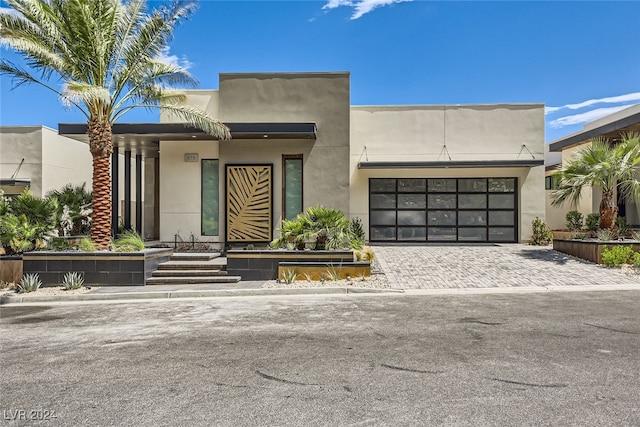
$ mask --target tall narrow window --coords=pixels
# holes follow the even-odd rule
[[[302,155],[285,155],[283,158],[283,215],[284,219],[292,219],[298,214],[302,212],[303,190],[303,160]]]
[[[219,160],[215,159],[203,159],[201,165],[201,186],[202,190],[201,209],[201,223],[202,235],[209,236],[217,236],[219,233]]]

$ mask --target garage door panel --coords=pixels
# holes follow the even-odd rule
[[[409,241],[422,242],[426,241],[497,242],[515,242],[517,234],[517,178],[371,178],[369,187],[370,195],[370,241]]]

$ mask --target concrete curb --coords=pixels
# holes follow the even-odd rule
[[[631,290],[640,291],[640,285],[636,284],[621,284],[619,285],[580,285],[558,286],[540,286],[492,288],[468,288],[446,289],[415,289],[417,290],[408,289],[404,290],[404,294],[413,296],[444,295],[468,295],[491,294],[543,293],[564,292],[587,292],[610,291],[622,291]]]
[[[251,289],[209,290],[148,291],[144,292],[106,293],[66,295],[33,296],[29,297],[18,295],[0,297],[0,305],[29,303],[70,302],[134,300],[192,298],[238,297],[259,296],[270,296],[279,295],[286,296],[295,295],[368,294],[403,293],[403,290],[393,289],[359,288],[335,287],[337,288],[307,288]]]

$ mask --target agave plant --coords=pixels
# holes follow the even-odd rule
[[[72,290],[81,288],[84,284],[84,279],[81,273],[75,272],[68,272],[63,278],[62,287],[63,285],[64,290]]]
[[[32,274],[27,274],[23,276],[19,284],[18,283],[18,288],[19,292],[23,293],[27,293],[35,291],[39,289],[42,284],[41,279],[40,281],[39,276],[36,272]]]

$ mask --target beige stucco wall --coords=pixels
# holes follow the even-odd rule
[[[76,185],[86,182],[87,188],[91,189],[92,173],[92,163],[91,156],[87,144],[68,138],[59,136],[55,130],[41,126],[2,126],[0,130],[0,178],[11,178],[23,157],[25,161],[16,178],[31,178],[31,189],[34,195],[41,197],[50,191],[60,188],[69,183]]]
[[[223,241],[217,237],[201,236],[201,159],[219,159],[218,141],[161,141],[159,162],[160,168],[159,198],[160,240],[165,241],[173,241],[176,233],[186,240],[193,234],[200,241],[214,242]],[[185,153],[196,153],[200,156],[197,162],[184,162]],[[220,179],[220,194],[223,194],[222,173]],[[224,218],[221,211],[220,222]]]
[[[317,127],[317,139],[289,140],[268,139],[262,140],[233,140],[220,142],[221,171],[223,175],[225,164],[260,163],[273,164],[274,230],[280,226],[282,214],[282,155],[303,154],[303,208],[318,204],[349,212],[349,107],[350,92],[348,72],[331,73],[294,73],[220,74],[219,117],[224,122],[314,122]],[[221,210],[225,206],[221,200]]]
[[[217,118],[218,118],[218,90],[185,90],[184,93],[186,97],[185,104],[193,106],[205,111]],[[160,122],[165,123],[181,123],[185,121],[165,110],[160,110]]]
[[[510,105],[418,106],[367,106],[351,108],[350,189],[350,214],[361,218],[368,231],[368,179],[374,177],[517,177],[519,184],[519,223],[520,241],[528,240],[531,234],[531,221],[536,217],[545,218],[544,181],[544,166],[528,168],[449,168],[427,169],[358,169],[358,162],[440,161],[453,160],[526,160],[534,158],[540,160],[544,159],[544,112],[542,104]]]

